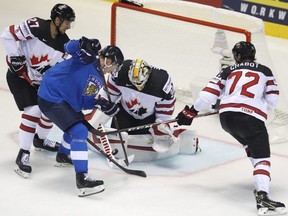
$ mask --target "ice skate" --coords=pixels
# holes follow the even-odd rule
[[[68,155],[61,153],[58,152],[56,156],[56,162],[55,166],[58,167],[64,167],[71,166],[73,165],[72,161],[70,157],[70,155]]]
[[[28,178],[29,175],[32,171],[32,169],[29,162],[30,152],[27,150],[20,149],[20,150],[17,156],[16,161],[16,168],[15,166],[14,171],[22,177],[24,178]]]
[[[258,212],[258,215],[262,216],[271,215],[283,215],[287,213],[287,211],[284,204],[280,202],[274,201],[269,199],[268,194],[264,191],[258,191],[254,190],[254,194],[256,199]]]
[[[54,152],[58,151],[59,147],[60,144],[58,142],[50,140],[46,138],[47,139],[40,139],[38,135],[36,133],[33,140],[33,144],[34,146],[36,151],[42,150],[46,150]]]
[[[78,196],[81,197],[83,197],[99,193],[103,192],[105,188],[104,188],[103,184],[105,183],[101,180],[95,180],[90,176],[86,173],[76,173],[76,183],[77,187],[79,190]]]

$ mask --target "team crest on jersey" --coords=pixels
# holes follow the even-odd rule
[[[31,65],[31,69],[32,68],[37,71],[41,74],[42,74],[48,69],[52,66],[49,65],[50,59],[49,60],[48,55],[41,56],[37,57],[34,55],[30,58]]]
[[[138,100],[137,98],[129,101],[125,101],[125,103],[127,107],[131,113],[132,114],[135,116],[141,116],[146,113],[147,113],[147,108],[144,108]]]
[[[96,95],[99,91],[100,86],[101,88],[101,83],[99,79],[97,77],[90,75],[83,93],[83,95],[87,96],[91,96]]]
[[[40,57],[36,57],[34,54],[30,59],[31,65],[33,66],[41,64],[43,62],[49,62],[50,60],[49,58],[48,60],[48,55],[44,55],[44,56],[41,55]]]

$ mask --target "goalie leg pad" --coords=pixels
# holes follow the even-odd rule
[[[199,140],[196,134],[196,131],[194,130],[178,129],[174,131],[174,134],[178,134],[180,142],[180,148],[179,153],[182,154],[194,154],[201,151],[199,144]]]

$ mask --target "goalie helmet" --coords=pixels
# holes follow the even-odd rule
[[[143,89],[146,83],[150,76],[151,72],[151,66],[148,65],[144,60],[140,59],[137,59],[132,61],[128,72],[128,76],[131,83],[140,91]]]
[[[249,60],[254,61],[255,59],[256,50],[253,44],[248,42],[243,41],[239,41],[241,42],[236,43],[233,48],[232,51],[234,58],[237,63],[240,63],[244,61],[245,60]],[[240,54],[240,59],[238,58],[238,54]]]
[[[52,8],[50,18],[54,21],[56,17],[59,17],[62,23],[65,20],[73,22],[74,20],[75,22],[75,13],[73,9],[69,6],[65,4],[57,4]]]
[[[99,51],[99,56],[103,56],[105,58],[111,58],[112,60],[112,64],[122,65],[121,64],[123,63],[124,59],[124,57],[122,51],[117,46],[113,46],[109,45]]]

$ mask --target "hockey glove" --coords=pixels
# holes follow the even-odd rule
[[[15,74],[22,77],[23,73],[27,73],[26,60],[25,56],[11,56],[10,58],[10,62],[8,62],[8,67],[9,65],[10,71],[14,74]]]
[[[98,99],[97,100],[95,106],[95,107],[99,109],[104,113],[109,116],[112,117],[118,113],[120,109],[119,108],[117,104],[109,102],[108,100],[102,97]]]
[[[92,52],[96,54],[97,55],[99,51],[100,49],[101,51],[101,45],[98,39],[89,39],[83,36],[79,41],[79,44],[78,45],[80,49],[83,49],[87,51],[88,52]]]
[[[186,105],[184,109],[178,114],[176,118],[177,120],[178,125],[191,125],[194,117],[196,117],[198,112],[199,111],[195,110],[193,106],[190,108]]]

